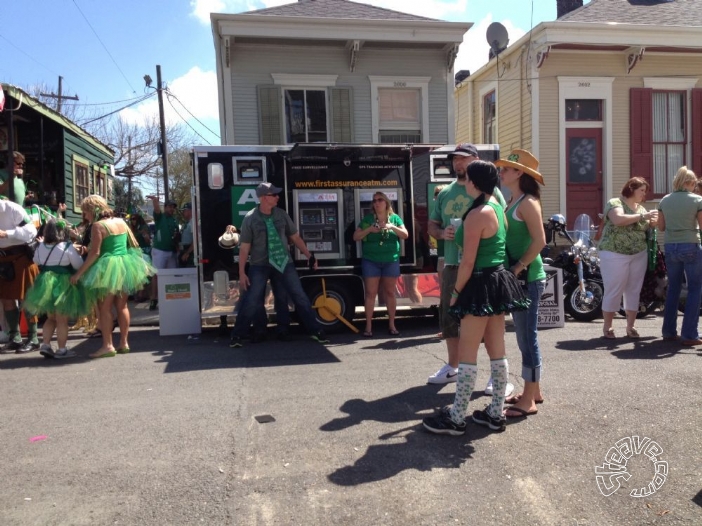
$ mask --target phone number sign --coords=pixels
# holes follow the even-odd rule
[[[539,303],[539,308],[537,326],[539,329],[546,328],[562,328],[565,324],[563,289],[563,283],[562,269],[552,267],[548,265],[544,265],[544,269],[547,275],[546,287]]]

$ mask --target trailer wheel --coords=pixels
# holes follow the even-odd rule
[[[321,284],[315,284],[309,291],[309,297],[316,315],[317,320],[327,332],[334,332],[342,330],[346,326],[335,315],[339,314],[348,321],[352,322],[355,311],[355,306],[348,291],[345,288],[343,284],[332,281],[326,281],[326,298],[323,293]]]

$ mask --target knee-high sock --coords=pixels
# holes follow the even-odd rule
[[[29,314],[25,311],[25,315],[27,320],[28,330],[28,341],[32,343],[38,343],[38,317]]]
[[[5,311],[5,316],[7,321],[8,329],[8,335],[11,341],[21,341],[20,329],[19,324],[19,311],[16,307],[15,309]]]
[[[457,376],[456,391],[454,403],[451,409],[451,417],[454,422],[459,423],[464,422],[468,405],[474,388],[476,383],[478,369],[476,364],[465,363],[461,362],[458,367]]]
[[[494,418],[500,418],[503,412],[504,404],[509,372],[507,359],[504,357],[500,359],[492,360],[490,364],[493,383],[493,394],[492,401],[488,410],[490,414]]]

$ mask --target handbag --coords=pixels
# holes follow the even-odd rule
[[[657,265],[659,249],[657,241],[657,228],[647,230],[646,236],[647,238],[648,262],[648,271],[652,271],[656,269]]]

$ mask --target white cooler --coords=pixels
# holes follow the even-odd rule
[[[201,333],[201,321],[199,309],[199,293],[198,274],[196,268],[180,268],[176,269],[158,269],[158,299],[160,336],[173,335],[196,334]]]

